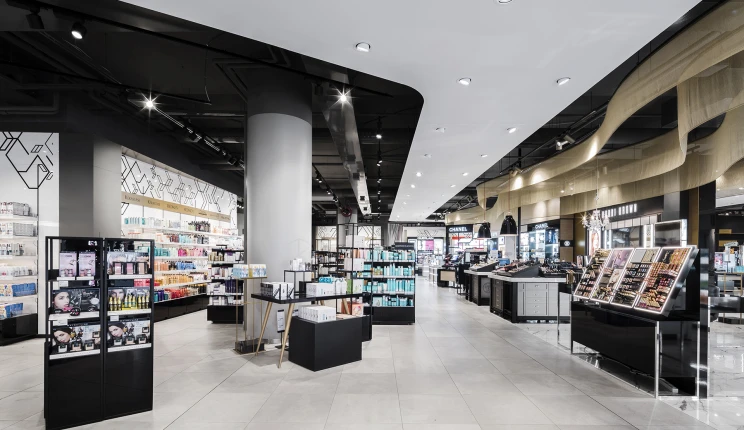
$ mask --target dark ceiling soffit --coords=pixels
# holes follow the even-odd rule
[[[158,38],[208,51],[214,53],[236,58],[253,63],[260,64],[270,68],[278,69],[314,80],[324,82],[335,85],[346,90],[359,90],[372,94],[385,97],[393,97],[392,95],[374,90],[351,85],[331,79],[326,78],[256,58],[247,56],[230,51],[183,39],[163,33],[152,31],[127,24],[77,11],[56,5],[33,0],[16,0],[20,3],[28,4],[29,7],[52,10],[57,16],[68,19],[76,19],[93,21],[135,32],[146,34]],[[162,93],[152,91],[158,94]]]

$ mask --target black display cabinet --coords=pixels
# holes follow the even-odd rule
[[[50,429],[61,429],[88,424],[111,418],[152,410],[153,358],[153,320],[152,305],[153,273],[152,240],[142,240],[69,237],[47,237],[46,258],[47,283],[45,293],[48,302],[45,346],[44,393],[46,426]]]
[[[354,317],[334,321],[322,322],[314,322],[298,318],[293,318],[292,331],[290,338],[289,361],[313,371],[318,371],[362,360],[362,318]]]

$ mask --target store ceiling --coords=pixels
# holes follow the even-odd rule
[[[349,0],[340,5],[335,2],[291,0],[279,2],[248,2],[237,0],[196,1],[132,0],[138,5],[224,30],[410,86],[422,94],[425,103],[396,197],[392,220],[423,220],[490,166],[614,69],[633,53],[674,22],[698,2],[693,0],[673,0],[610,2],[586,0],[515,0],[505,5],[497,1],[469,2],[465,5],[444,0],[402,2],[383,0],[371,3],[360,0]],[[368,54],[357,52],[353,47],[360,42],[371,43],[372,49]],[[573,79],[568,85],[557,87],[556,79],[569,75]],[[466,88],[456,82],[463,77],[472,78],[472,84]],[[510,134],[505,131],[510,127],[518,127],[517,132]],[[437,127],[447,128],[445,133],[434,132]]]
[[[241,97],[240,82],[252,82],[252,71],[272,66],[289,69],[308,81],[308,90],[313,92],[313,163],[326,182],[313,182],[313,213],[320,218],[334,215],[338,207],[326,190],[327,184],[338,198],[340,206],[356,207],[357,200],[346,168],[323,115],[323,102],[329,95],[317,91],[316,85],[323,84],[332,98],[344,82],[355,87],[352,101],[361,154],[360,163],[367,177],[365,203],[372,212],[389,215],[403,171],[423,102],[417,92],[405,86],[317,60],[259,42],[119,2],[109,1],[63,1],[41,2],[20,0],[7,5],[0,1],[0,52],[0,78],[0,122],[22,127],[54,120],[40,111],[59,96],[63,105],[73,102],[96,115],[138,119],[146,133],[177,144],[178,151],[188,154],[196,169],[231,179],[241,189],[243,171],[239,161],[243,158],[245,103]],[[172,118],[207,136],[227,152],[225,156],[196,141],[166,117],[143,109],[143,92],[123,89],[115,85],[152,90],[154,94],[168,93],[182,98],[160,95],[156,100],[157,108]],[[64,11],[83,12],[94,17],[84,21],[88,34],[82,41],[73,41],[69,31],[74,20]],[[23,7],[41,6],[39,15],[44,25],[44,31],[30,29],[26,16],[31,12]],[[377,161],[378,149],[385,160],[378,173]],[[377,140],[378,124],[382,126],[383,140]],[[327,78],[343,83],[328,85]],[[206,45],[221,51],[216,52],[205,49]],[[248,59],[264,62],[261,67]],[[63,114],[55,115],[60,123]],[[378,186],[378,174],[383,178]]]
[[[632,55],[618,67],[603,78],[505,155],[479,177],[474,179],[469,185],[437,209],[437,213],[451,212],[477,205],[476,186],[488,179],[492,179],[505,174],[511,166],[517,165],[524,169],[539,163],[559,153],[555,142],[565,140],[566,134],[576,139],[575,145],[598,129],[604,119],[605,107],[619,86],[638,64],[687,26],[726,0],[707,0],[700,2],[680,18]],[[654,138],[676,127],[676,90],[671,90],[632,115],[613,135],[600,153],[616,150]],[[692,139],[703,137],[711,133],[720,125],[722,118],[700,125]],[[497,199],[491,198],[488,207]],[[569,149],[572,145],[564,145],[563,149]],[[439,219],[435,215],[429,219]]]

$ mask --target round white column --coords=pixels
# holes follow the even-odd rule
[[[310,262],[312,243],[312,131],[311,88],[308,82],[296,77],[279,76],[273,73],[259,72],[261,79],[247,102],[248,116],[247,123],[245,177],[246,253],[247,263],[267,264],[268,281],[283,281],[291,259],[298,258]],[[274,306],[263,338],[278,339],[275,312],[283,307]],[[260,330],[261,316],[257,311],[254,320],[257,336]]]

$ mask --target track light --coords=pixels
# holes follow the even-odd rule
[[[382,135],[379,133],[375,136],[378,140],[382,139]]]
[[[378,184],[381,183],[382,179],[380,178],[378,178],[377,181]]]
[[[42,30],[44,29],[44,25],[42,19],[38,13],[39,12],[34,12],[36,13],[31,13],[27,15],[26,14],[26,18],[30,28],[36,30]]]
[[[79,22],[75,22],[72,27],[71,29],[71,33],[74,38],[78,40],[82,40],[85,36],[87,32],[87,30],[83,24]]]
[[[331,191],[327,191],[327,194],[330,195],[332,194]]]
[[[369,43],[363,42],[361,42],[357,44],[356,45],[355,47],[357,51],[358,51],[366,53],[370,51],[371,50],[371,46]]]
[[[557,80],[556,83],[560,86],[567,84],[571,79],[570,77],[562,77]]]
[[[153,109],[154,107],[154,103],[153,99],[149,98],[146,97],[145,102],[145,107],[148,109]]]
[[[383,162],[382,158],[378,158],[377,165],[377,166],[381,166],[381,165]]]
[[[556,143],[556,150],[560,151],[562,150],[564,145],[569,142],[562,140],[557,140]]]

